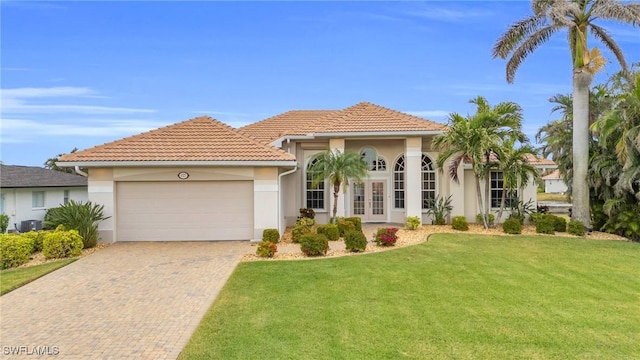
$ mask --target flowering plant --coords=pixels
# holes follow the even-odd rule
[[[375,235],[375,241],[377,245],[382,246],[394,246],[397,240],[397,234],[398,228],[379,228]]]

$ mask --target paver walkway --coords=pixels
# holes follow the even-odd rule
[[[7,294],[0,298],[0,358],[113,359],[175,359],[182,349],[243,255],[252,250],[249,242],[182,242],[146,243],[116,243]],[[8,355],[13,351],[20,352],[19,356]],[[35,356],[38,351],[46,356]]]

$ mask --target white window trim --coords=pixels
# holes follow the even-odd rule
[[[404,154],[402,154],[397,157],[393,163],[391,172],[392,176],[391,183],[392,181],[392,185],[393,197],[392,195],[393,204],[392,209],[394,210],[401,211],[406,209],[406,190],[407,192],[406,185],[406,158]],[[404,195],[403,197],[403,201],[404,207],[396,207],[396,192],[397,190],[395,186],[396,185],[395,174],[401,172],[396,172],[395,168],[397,163],[403,157],[403,168],[402,172],[404,176],[402,181],[404,185],[402,191]]]
[[[494,190],[504,191],[504,189],[502,188],[493,188],[491,183],[492,181],[492,174],[497,173],[503,173],[503,178],[502,180],[504,185],[504,175],[503,171],[498,171],[492,170],[491,172],[490,170],[490,175],[488,180],[490,185],[489,188],[490,188],[489,193],[489,200],[491,207],[492,210],[498,210],[500,209],[499,205],[498,207],[493,207],[493,198],[492,194]],[[514,200],[515,198],[518,202],[520,200],[520,196],[519,191],[517,188],[515,191],[515,195]],[[506,201],[510,198],[506,196],[505,201],[505,210],[510,208],[509,207]],[[498,198],[498,203],[500,202],[501,198]]]
[[[307,205],[307,176],[309,164],[317,157],[317,153],[311,155],[306,159],[303,174],[303,205],[306,209]],[[328,197],[327,195],[329,186],[328,185],[328,180],[325,179],[323,182],[324,184],[323,197],[324,208],[311,208],[317,213],[323,213],[328,212],[327,207],[327,201]]]
[[[422,161],[422,157],[425,156],[430,159],[433,168],[434,180],[434,199],[438,199],[437,198],[439,194],[438,188],[439,190],[439,178],[436,164],[434,158],[429,154],[422,151],[420,161],[420,195],[421,203],[423,203],[422,195],[424,190],[423,185],[424,181],[423,178]],[[423,214],[427,213],[429,209],[422,208],[422,212]]]

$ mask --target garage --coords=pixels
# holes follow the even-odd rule
[[[116,241],[201,241],[224,240],[250,240],[253,235],[253,181],[159,181],[153,182],[142,181],[138,182],[116,182]]]

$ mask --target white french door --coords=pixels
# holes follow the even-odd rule
[[[385,221],[387,218],[386,189],[386,180],[366,180],[361,183],[354,183],[352,186],[352,202],[353,216],[357,216],[361,217],[363,221]]]

